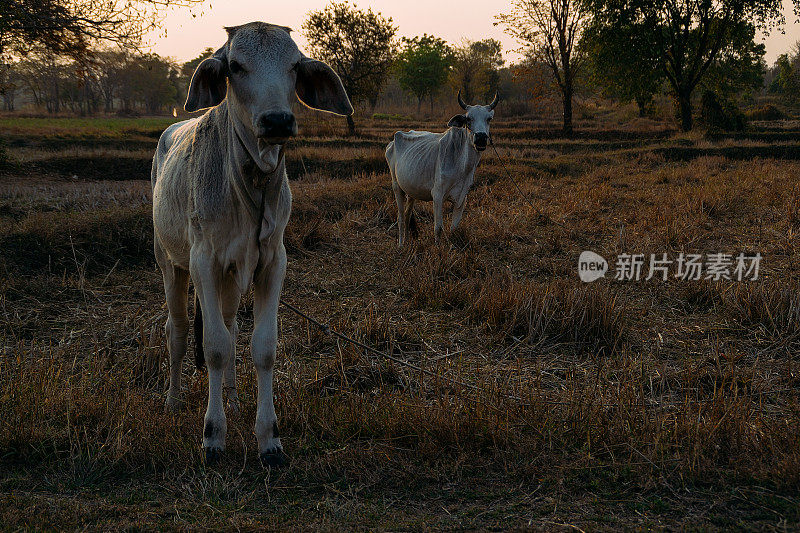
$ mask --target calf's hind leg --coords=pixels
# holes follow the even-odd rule
[[[233,414],[239,414],[239,402],[236,381],[236,343],[238,335],[238,330],[237,313],[240,301],[240,294],[238,287],[228,286],[229,294],[223,295],[222,304],[223,317],[227,328],[231,336],[231,345],[230,356],[226,364],[224,374],[224,385],[223,387],[226,399],[226,406],[229,412]]]
[[[398,216],[397,214],[398,236],[398,246],[402,247],[406,236],[406,225],[405,212],[407,208],[406,205],[406,194],[400,187],[392,171],[392,188],[394,193],[397,206]]]
[[[434,190],[433,193],[434,215],[434,230],[435,242],[438,244],[440,240],[443,227],[443,200],[444,202],[443,194],[439,191]]]
[[[165,403],[165,411],[170,412],[178,411],[184,405],[180,394],[182,362],[187,350],[187,340],[189,327],[188,312],[188,294],[189,276],[188,272],[173,265],[167,258],[156,241],[156,259],[162,271],[166,299],[168,310],[168,318],[165,325],[165,331],[169,356],[169,387]]]

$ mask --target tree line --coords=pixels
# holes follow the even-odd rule
[[[301,29],[309,41],[310,54],[330,64],[338,72],[354,104],[373,106],[390,85],[400,86],[400,98],[414,99],[419,113],[426,99],[432,107],[442,92],[460,90],[468,102],[490,99],[495,92],[524,101],[554,93],[559,96],[564,134],[572,133],[573,104],[577,96],[602,96],[624,102],[635,102],[642,116],[649,113],[655,97],[668,93],[674,100],[676,117],[682,130],[692,130],[698,99],[704,109],[736,109],[738,104],[762,90],[781,95],[791,104],[797,104],[800,75],[797,47],[768,68],[764,60],[765,47],[757,42],[757,36],[785,25],[779,0],[513,0],[510,11],[496,15],[496,23],[517,40],[523,60],[506,66],[499,41],[489,39],[452,44],[432,35],[399,38],[392,19],[348,2],[334,2],[308,15]],[[176,3],[163,0],[139,2],[139,26],[110,23],[98,13],[96,19],[84,13],[81,21],[65,27],[62,36],[38,33],[36,24],[13,26],[8,10],[16,9],[32,21],[39,17],[54,25],[53,11],[75,5],[95,5],[61,0],[43,1],[38,14],[26,1],[0,8],[0,57],[4,59],[0,77],[0,92],[5,110],[15,110],[19,94],[26,94],[36,107],[52,112],[162,112],[180,104],[195,66],[213,50],[207,49],[193,60],[181,65],[167,58],[135,51],[142,29],[156,24],[160,7]],[[119,45],[119,49],[97,48],[108,41]],[[191,6],[195,0],[182,0],[179,5]],[[349,129],[355,131],[353,117],[348,118]],[[121,0],[120,10],[132,3]],[[797,12],[800,0],[793,0]]]
[[[82,115],[92,115],[100,112],[126,114],[142,113],[155,114],[172,111],[185,93],[188,80],[181,72],[179,65],[156,54],[137,54],[124,50],[92,50],[78,60],[43,52],[30,54],[16,62],[5,65],[0,80],[0,93],[3,99],[3,110],[13,111],[18,108],[20,98],[25,97],[36,109],[45,110],[50,113],[70,112]]]

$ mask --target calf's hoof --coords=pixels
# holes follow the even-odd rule
[[[289,463],[289,458],[282,449],[276,449],[261,453],[259,457],[263,468],[269,467],[274,468],[284,466]]]
[[[180,398],[168,395],[166,399],[164,409],[166,414],[174,414],[184,410],[186,407],[186,402]]]
[[[223,451],[221,448],[211,447],[205,447],[204,450],[204,461],[207,466],[212,466],[218,463],[222,457]]]

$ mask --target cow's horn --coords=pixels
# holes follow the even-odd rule
[[[465,110],[467,109],[467,105],[463,100],[461,96],[461,90],[459,89],[457,97],[460,107]]]
[[[499,102],[499,95],[496,93],[494,98],[492,102],[488,105],[489,110],[494,110],[494,109],[497,105]]]

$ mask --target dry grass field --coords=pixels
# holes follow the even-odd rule
[[[166,119],[90,120],[0,118],[0,129],[9,158],[0,175],[0,522],[2,529],[482,529],[799,529],[800,521],[800,296],[798,285],[800,214],[800,123],[755,123],[746,134],[682,135],[655,121],[617,119],[602,112],[579,122],[574,139],[559,138],[555,123],[503,117],[500,109],[492,133],[509,170],[538,209],[525,203],[491,149],[483,156],[461,228],[439,247],[434,244],[431,205],[417,204],[419,237],[403,251],[396,248],[396,211],[382,151],[395,130],[443,128],[444,121],[364,120],[359,137],[342,138],[343,125],[309,114],[287,153],[295,203],[286,241],[290,261],[283,297],[324,323],[426,371],[410,369],[325,335],[282,307],[275,402],[290,466],[270,471],[259,466],[252,429],[256,385],[248,352],[252,298],[244,298],[237,353],[242,413],[229,421],[228,449],[221,463],[209,469],[202,463],[200,446],[207,382],[188,356],[184,367],[187,410],[178,416],[162,414],[167,375],[162,281],[152,256],[149,171],[151,154]],[[613,260],[620,253],[762,253],[760,281],[579,281],[576,260],[584,249]]]

